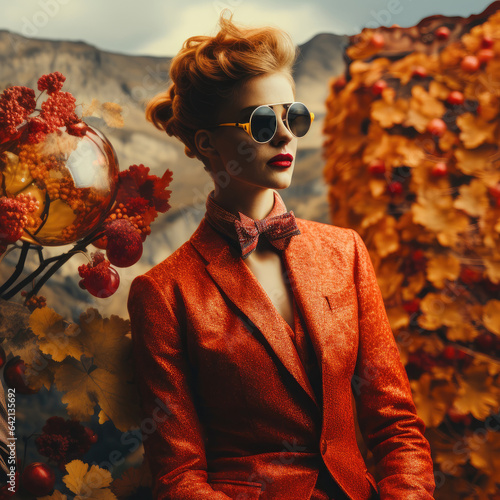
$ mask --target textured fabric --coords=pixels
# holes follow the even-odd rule
[[[241,257],[241,252],[211,227],[205,217],[189,240],[166,259],[132,281],[127,304],[130,316],[135,368],[144,419],[142,429],[145,454],[154,479],[154,499],[224,500],[238,498],[265,500],[310,500],[320,471],[324,467],[350,500],[371,500],[379,490],[381,499],[431,500],[435,485],[429,444],[423,434],[425,425],[416,412],[409,383],[386,313],[370,257],[361,237],[353,230],[296,218],[300,232],[282,253],[286,274],[321,368],[322,402],[317,397],[292,339],[271,300]],[[368,472],[357,445],[352,399],[354,395],[360,429],[377,466],[378,484]]]
[[[206,209],[206,217],[213,227],[239,242],[243,259],[246,259],[256,248],[260,234],[264,234],[272,245],[283,251],[288,245],[291,237],[300,234],[293,211],[286,212],[286,207],[278,192],[274,190],[274,203],[271,211],[265,219],[255,220],[240,212],[236,216],[219,205],[214,199],[214,190],[207,196]]]

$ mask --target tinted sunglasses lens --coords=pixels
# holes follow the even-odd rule
[[[265,106],[261,106],[255,110],[251,118],[250,125],[251,136],[259,143],[265,143],[271,140],[275,133],[277,126],[277,121],[275,113],[272,108]]]
[[[288,122],[290,131],[297,137],[303,137],[308,131],[311,125],[311,118],[310,113],[308,109],[304,104],[300,103],[293,103],[290,107],[288,111]]]

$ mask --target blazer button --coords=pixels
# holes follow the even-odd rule
[[[324,454],[326,453],[327,449],[327,441],[326,439],[322,439],[321,444],[321,453]]]

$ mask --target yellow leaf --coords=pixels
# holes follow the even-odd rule
[[[480,117],[476,117],[473,113],[465,113],[462,115],[458,116],[456,120],[457,126],[461,129],[460,138],[466,148],[471,149],[475,148],[486,142],[493,143],[495,142],[495,130],[497,125],[496,122],[491,123],[487,122]]]
[[[37,499],[38,500],[67,500],[67,496],[61,493],[60,491],[56,490],[51,494],[52,495],[40,497],[36,497]]]
[[[453,405],[462,413],[470,413],[479,420],[484,421],[491,413],[495,413],[499,411],[499,389],[493,382],[494,380],[489,371],[487,363],[474,361],[471,365],[465,369],[462,375],[457,374],[459,381],[459,386],[457,398]]]
[[[53,360],[59,362],[64,360],[68,355],[78,360],[85,352],[80,339],[67,335],[66,328],[63,318],[50,308],[45,307],[41,309],[35,309],[30,316],[30,325],[34,334],[38,336],[38,342],[40,350],[45,353],[51,355]]]
[[[483,182],[477,179],[472,179],[469,185],[462,185],[459,189],[459,195],[455,200],[453,204],[454,207],[463,210],[470,215],[474,217],[483,216],[489,207],[489,199],[487,193],[487,189]]]
[[[486,258],[485,257],[483,261],[486,269],[486,274],[491,281],[496,284],[500,283],[500,256],[497,258]]]
[[[402,306],[398,306],[394,307],[387,307],[387,313],[391,328],[394,331],[409,325],[409,315]]]
[[[93,499],[100,500],[117,500],[117,498],[108,487],[112,481],[111,473],[107,469],[102,469],[96,465],[92,465],[90,469],[88,465],[80,460],[74,460],[65,465],[68,474],[61,479],[71,491],[76,494],[75,500]]]
[[[428,258],[426,267],[427,279],[437,288],[443,288],[445,285],[444,280],[448,280],[453,281],[457,279],[460,273],[460,260],[453,255],[444,253],[446,254],[434,254]]]
[[[498,483],[500,483],[500,434],[497,432],[487,431],[484,433],[474,433],[466,438],[471,451],[470,454],[470,460],[472,465],[490,476]]]
[[[378,123],[384,128],[389,128],[396,124],[401,124],[407,116],[408,108],[408,102],[401,98],[395,99],[395,92],[393,88],[388,87],[382,91],[382,99],[373,102],[371,109],[371,118]]]
[[[486,328],[491,332],[497,334],[495,335],[500,335],[500,300],[492,299],[487,302],[484,306],[483,311],[483,323]]]
[[[437,99],[430,94],[420,85],[416,85],[411,88],[412,97],[410,100],[408,113],[404,123],[405,126],[412,126],[421,133],[424,133],[430,120],[434,118],[441,118],[446,110],[442,102]]]
[[[90,373],[83,369],[79,369],[68,363],[64,363],[55,369],[55,383],[58,389],[65,393],[61,401],[67,405],[66,411],[73,418],[84,421],[89,421],[94,412],[95,405],[99,404],[101,411],[99,415],[100,423],[111,419],[116,427],[124,432],[139,424],[141,416],[136,385],[126,381],[130,376],[128,365],[124,365],[116,374],[100,368],[93,369]]]
[[[396,221],[394,217],[390,216],[387,216],[379,222],[373,238],[378,253],[382,258],[392,253],[396,252],[399,248],[399,235],[396,229]]]
[[[120,498],[128,498],[134,494],[141,487],[152,487],[152,478],[149,466],[145,459],[139,468],[128,468],[121,477],[114,480],[111,487],[112,491]]]
[[[479,331],[470,323],[461,323],[461,324],[450,326],[447,331],[446,335],[448,340],[453,341],[471,342],[479,335]]]
[[[410,383],[413,394],[413,398],[416,406],[418,415],[423,419],[427,427],[437,427],[442,421],[456,394],[456,388],[453,383],[445,379],[434,379],[430,373],[423,373],[419,380],[411,380]]]
[[[479,178],[487,185],[494,185],[500,181],[500,171],[497,166],[500,157],[497,145],[484,144],[478,148],[471,151],[461,148],[457,148],[454,152],[457,168],[465,174]]]
[[[469,224],[469,217],[453,209],[453,200],[451,196],[430,189],[426,191],[423,190],[419,192],[417,202],[410,207],[413,214],[414,221],[421,224],[435,233],[440,244],[444,246],[453,246],[457,241],[461,232],[465,231]]]
[[[95,98],[93,98],[90,105],[86,107],[84,107],[82,114],[83,117],[88,116],[101,117],[101,104],[99,100]]]
[[[465,444],[453,438],[434,428],[426,429],[426,436],[429,441],[434,457],[434,462],[439,465],[442,472],[458,477],[462,475],[464,471],[462,466],[466,464],[469,458],[470,450]],[[448,477],[445,484],[449,482]],[[457,498],[452,496],[451,498]]]
[[[421,290],[427,281],[423,272],[418,272],[418,273],[406,277],[408,284],[401,288],[402,297],[404,301],[408,301],[412,300]]]

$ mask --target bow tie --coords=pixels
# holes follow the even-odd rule
[[[258,220],[255,220],[238,211],[240,219],[235,219],[234,224],[238,237],[241,248],[243,259],[247,258],[256,248],[260,234],[265,234],[270,243],[278,249],[283,250],[287,247],[292,236],[300,234],[300,231],[297,225],[293,211],[290,211],[279,215]]]

